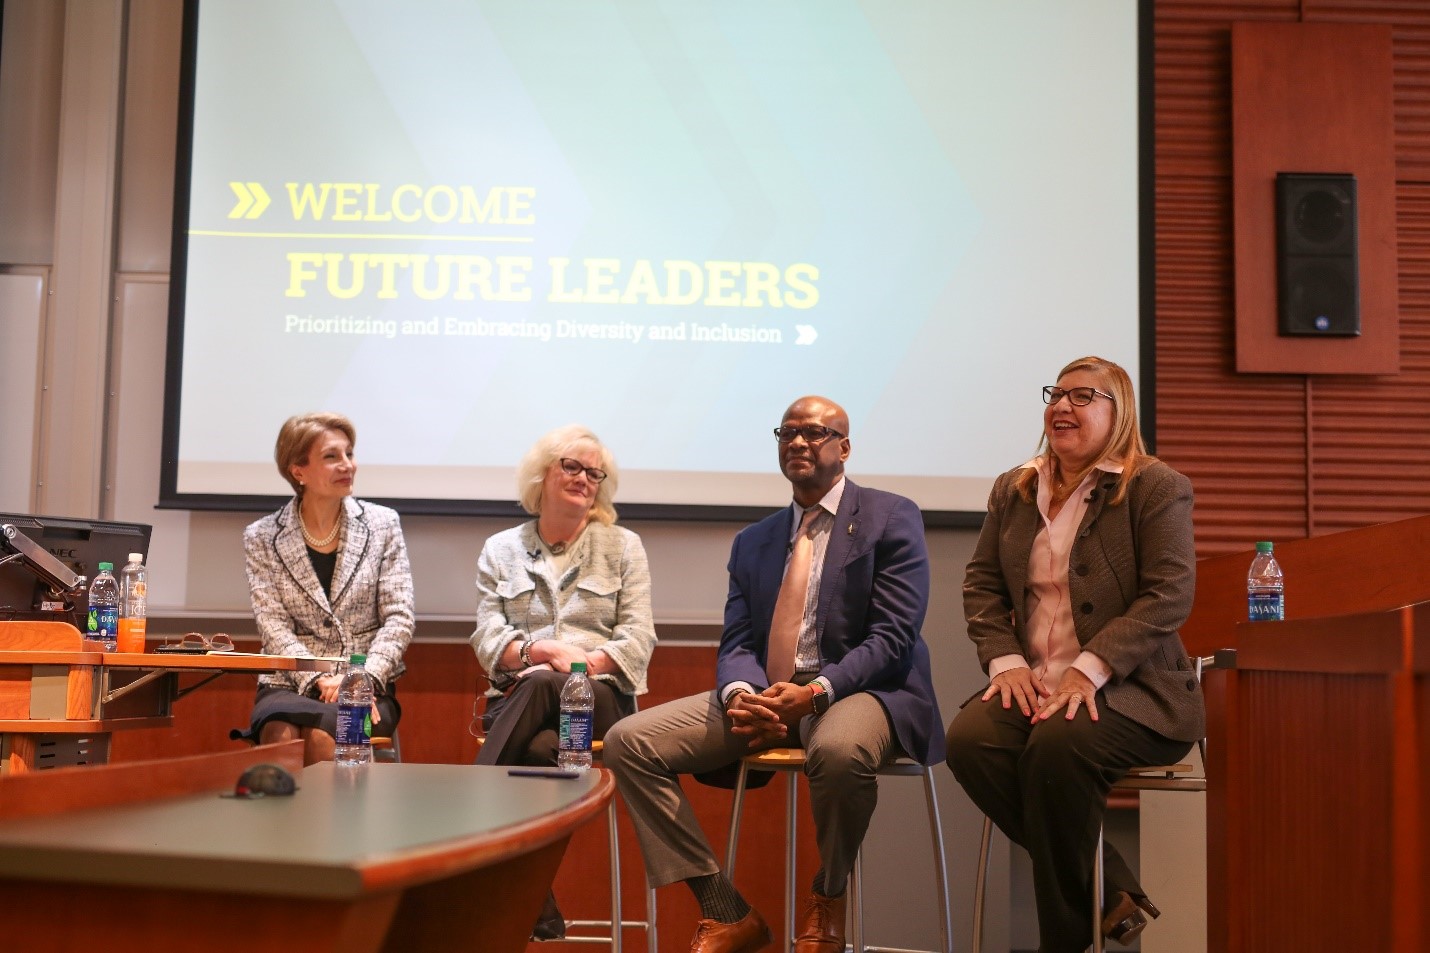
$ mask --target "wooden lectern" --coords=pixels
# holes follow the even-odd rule
[[[171,726],[174,702],[194,688],[223,674],[331,670],[331,662],[320,659],[221,653],[194,655],[105,652],[100,644],[83,640],[78,630],[66,622],[0,621],[0,775],[51,767],[102,764],[108,761],[111,734],[118,730]],[[201,675],[204,681],[180,690],[177,677],[182,673]]]
[[[1342,950],[1430,951],[1430,860],[1429,792],[1423,766],[1430,755],[1430,516],[1277,545],[1276,554],[1286,576],[1286,621],[1247,623],[1244,582],[1252,552],[1199,562],[1197,598],[1183,638],[1193,655],[1231,648],[1204,680],[1208,709],[1208,945],[1212,952]]]

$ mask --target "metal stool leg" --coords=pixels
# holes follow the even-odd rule
[[[620,855],[618,834],[616,802],[614,796],[608,803],[608,825],[611,889],[611,945],[613,953],[621,953],[623,926],[621,899]]]
[[[798,783],[803,771],[787,771],[787,837],[785,891],[785,928],[784,949],[787,953],[791,950],[796,929],[796,910],[797,896],[796,883],[797,801]]]
[[[1092,878],[1092,953],[1104,953],[1104,939],[1102,933],[1101,915],[1104,899],[1104,858],[1103,854],[1104,828],[1100,823],[1096,847]]]
[[[732,812],[726,851],[724,875],[733,882],[735,870],[735,864],[743,806],[749,767],[742,761],[740,765],[732,802]]]
[[[986,897],[986,887],[990,854],[992,823],[991,819],[984,816],[976,876],[973,918],[972,953],[983,953],[983,932]]]
[[[951,907],[948,890],[945,846],[943,837],[932,767],[924,766],[923,778],[935,856],[935,870],[937,894],[941,904],[940,937],[940,949],[945,953],[953,953],[952,942],[952,924]]]
[[[646,923],[647,953],[658,953],[657,920],[657,906],[656,889],[651,886],[647,877],[646,882],[646,898],[647,918]]]
[[[574,935],[570,933],[560,942],[573,943],[609,943],[614,953],[620,953],[623,943],[623,929],[628,928],[645,928],[647,939],[647,953],[657,953],[658,943],[656,928],[656,892],[643,873],[645,889],[646,921],[624,921],[623,916],[617,801],[613,799],[608,805],[608,836],[610,849],[611,911],[610,920],[567,920],[567,930],[594,929],[609,929],[609,934],[593,935]]]
[[[926,811],[930,826],[930,841],[935,869],[935,885],[940,911],[939,926],[941,939],[936,953],[952,953],[952,920],[947,879],[946,854],[936,796],[936,788],[931,767],[901,759],[880,769],[880,776],[921,776],[926,802]],[[863,855],[862,848],[856,856],[850,880],[850,925],[848,933],[853,953],[931,953],[925,950],[916,950],[865,943],[864,908],[862,888],[862,865]],[[979,927],[975,922],[975,943],[981,942]]]
[[[849,932],[853,953],[865,953],[862,882],[862,846],[856,855],[848,886],[849,896],[848,904],[850,925]]]

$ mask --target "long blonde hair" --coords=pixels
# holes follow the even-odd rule
[[[1131,480],[1139,471],[1156,459],[1148,454],[1139,428],[1136,398],[1132,381],[1126,370],[1114,362],[1095,356],[1086,356],[1070,362],[1057,375],[1057,380],[1074,371],[1085,371],[1094,375],[1105,392],[1112,395],[1114,406],[1113,427],[1106,446],[1092,463],[1077,474],[1065,474],[1068,486],[1077,487],[1090,470],[1109,458],[1122,466],[1116,489],[1109,502],[1116,504],[1124,499]],[[1019,473],[1015,481],[1016,488],[1025,501],[1032,502],[1035,492],[1034,487],[1038,474],[1036,469],[1030,468]],[[1037,449],[1050,469],[1055,463],[1044,431]]]

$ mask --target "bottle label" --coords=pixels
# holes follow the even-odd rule
[[[559,749],[563,751],[590,751],[592,746],[593,713],[589,711],[561,711],[559,718]]]
[[[87,621],[87,637],[94,640],[103,642],[107,647],[114,647],[117,643],[118,619],[118,606],[90,606]]]
[[[1284,620],[1284,594],[1276,591],[1266,593],[1248,593],[1248,620],[1253,621],[1279,621]]]
[[[371,706],[367,704],[347,704],[339,703],[337,713],[336,736],[335,740],[337,745],[356,745],[369,746],[371,742]]]

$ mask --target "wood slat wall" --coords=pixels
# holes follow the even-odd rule
[[[1158,0],[1155,4],[1155,183],[1158,454],[1192,478],[1197,494],[1197,545],[1201,557],[1244,550],[1256,539],[1287,540],[1430,513],[1430,202],[1430,6],[1419,0],[1212,2],[1205,0]],[[1234,360],[1230,27],[1238,21],[1384,23],[1392,26],[1401,363],[1399,375],[1346,377],[1236,374]]]

